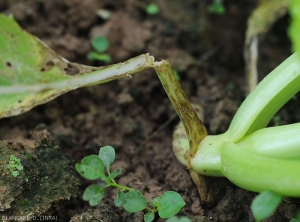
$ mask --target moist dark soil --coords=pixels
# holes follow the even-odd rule
[[[206,112],[204,122],[210,134],[218,134],[226,131],[233,116],[245,97],[245,80],[243,54],[243,47],[247,25],[247,19],[258,2],[252,0],[236,1],[224,1],[226,13],[222,15],[209,13],[207,8],[213,1],[186,0],[155,0],[151,1],[125,0],[112,1],[108,0],[0,0],[0,12],[13,15],[21,26],[44,41],[59,54],[71,61],[89,65],[101,66],[106,64],[87,60],[87,54],[92,50],[90,42],[93,37],[100,35],[107,37],[110,42],[108,53],[112,58],[112,63],[120,62],[143,53],[150,53],[158,59],[169,59],[173,67],[179,74],[182,87],[193,103],[201,104]],[[187,171],[176,159],[172,151],[172,133],[179,120],[154,71],[148,70],[125,79],[72,91],[46,104],[41,105],[22,115],[0,120],[0,140],[33,140],[34,130],[40,129],[47,130],[53,143],[60,147],[62,153],[68,155],[74,167],[85,155],[98,154],[100,146],[111,145],[116,149],[116,161],[112,168],[122,168],[123,174],[116,179],[119,183],[138,189],[149,199],[170,190],[179,192],[187,204],[178,214],[188,216],[194,221],[254,221],[250,209],[251,201],[257,194],[239,188],[224,178],[213,178],[218,185],[215,191],[215,201],[211,206],[201,205],[198,192]],[[82,193],[87,186],[95,182],[87,181],[76,174],[81,186],[75,197],[55,205],[55,209],[42,214],[57,216],[58,221],[108,221],[143,221],[142,213],[130,214],[114,206],[113,201],[116,190],[109,190],[99,207],[92,208],[82,200]],[[277,22],[259,45],[260,58],[258,67],[260,79],[290,55],[290,43],[285,33],[289,19],[287,15]],[[289,221],[300,207],[295,201],[284,201],[268,221]],[[295,99],[279,112],[280,124],[299,122],[299,100]],[[160,6],[160,13],[156,15],[148,15],[143,8],[152,1]],[[96,14],[101,8],[111,12],[111,18],[106,21]],[[156,217],[155,221],[165,221]],[[59,173],[64,172],[65,168],[61,168]]]

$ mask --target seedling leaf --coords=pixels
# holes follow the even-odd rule
[[[151,4],[147,5],[145,9],[147,14],[151,15],[155,15],[159,13],[160,11],[160,9],[158,5],[154,3],[149,3]]]
[[[161,198],[160,197],[157,197],[153,198],[151,202],[154,207],[159,207],[160,205]]]
[[[113,147],[109,146],[105,146],[101,148],[100,147],[99,156],[101,159],[104,165],[107,169],[110,169],[111,164],[114,162],[115,156],[115,149]]]
[[[169,218],[165,221],[168,222],[179,222],[179,218],[175,216]]]
[[[254,217],[256,221],[260,221],[267,218],[268,217],[273,213],[281,202],[282,200],[282,196],[273,192],[274,191],[264,191],[254,198],[254,199],[251,205],[251,209]]]
[[[181,208],[185,205],[185,203],[181,196],[176,192],[172,191],[166,191],[162,196],[160,201],[160,205],[158,208],[158,213],[161,218],[168,218],[173,216],[179,212]]]
[[[184,216],[179,218],[175,216],[169,218],[164,222],[191,222],[191,220],[189,218]]]
[[[118,191],[116,198],[115,197],[114,202],[115,206],[120,207],[122,206],[127,202],[125,194],[121,191]]]
[[[19,171],[23,170],[23,167],[20,161],[20,159],[19,159],[12,155],[13,156],[10,156],[9,162],[6,166],[6,168],[10,170],[10,171],[14,177],[17,177],[19,174],[18,169]]]
[[[87,201],[93,198],[93,196],[95,196],[100,190],[100,194],[101,193],[100,189],[101,191],[102,189],[104,194],[104,190],[103,187],[96,184],[94,184],[89,186],[85,189],[85,190],[82,196],[82,199],[86,201]]]
[[[101,159],[96,155],[92,155],[85,157],[82,159],[82,163],[80,164],[77,163],[75,167],[77,171],[80,175],[86,179],[91,180],[99,179],[100,178],[104,180],[106,179],[105,175],[104,174],[104,166]]]
[[[187,217],[184,216],[179,218],[179,222],[191,222],[191,220]]]
[[[21,165],[16,165],[16,167],[15,165],[16,169],[21,170],[23,170],[23,166]]]
[[[109,180],[113,179],[122,174],[122,170],[121,169],[117,169],[116,171],[111,172],[109,176],[108,175],[107,180]]]
[[[126,211],[132,213],[138,212],[145,209],[147,205],[146,203],[146,199],[145,198],[141,192],[137,190],[132,190],[126,193],[125,192],[125,196],[127,201],[123,206]]]
[[[213,0],[213,4],[208,7],[208,10],[209,12],[221,15],[224,14],[226,10],[223,4],[222,5],[222,0]]]
[[[107,54],[103,53],[105,54],[101,54],[93,51],[91,52],[89,52],[87,56],[88,59],[92,61],[95,60],[103,61],[104,62],[109,63],[111,61],[111,57]]]
[[[107,38],[103,36],[98,36],[94,38],[93,38],[91,42],[91,43],[93,47],[97,52],[102,53],[106,51],[109,45],[109,42]]]
[[[17,171],[11,171],[12,175],[15,177],[17,177],[19,174],[19,172]]]
[[[300,212],[298,211],[295,216],[294,218],[299,221],[300,221]]]
[[[99,205],[104,195],[104,187],[98,186],[100,185],[93,185],[89,186],[84,192],[83,194],[83,198],[84,200],[88,200],[91,207],[93,207]]]
[[[83,200],[88,201],[89,201],[90,206],[97,206],[101,201],[104,195],[104,187],[95,184],[93,185],[89,185],[91,186],[87,187],[83,194]]]
[[[155,217],[153,213],[151,212],[149,212],[145,214],[144,217],[144,222],[152,222],[153,221]]]

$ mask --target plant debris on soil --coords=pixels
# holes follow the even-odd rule
[[[225,132],[233,116],[245,97],[245,81],[243,55],[243,47],[247,25],[247,20],[258,1],[223,1],[227,12],[222,15],[210,14],[207,9],[211,1],[187,0],[157,0],[151,1],[159,5],[160,13],[156,15],[148,15],[144,9],[149,1],[127,0],[112,1],[108,0],[22,0],[0,0],[0,13],[12,14],[21,26],[44,41],[59,54],[71,61],[89,65],[102,66],[101,62],[89,62],[86,57],[92,49],[90,43],[92,38],[99,35],[105,36],[110,43],[107,53],[112,57],[112,63],[116,63],[143,53],[148,52],[158,58],[169,59],[174,69],[179,73],[181,85],[192,102],[203,106],[205,111],[204,122],[210,135]],[[239,188],[223,178],[213,178],[218,185],[215,189],[213,206],[201,205],[198,192],[191,179],[188,172],[176,159],[172,150],[172,133],[179,120],[158,79],[153,70],[148,70],[129,78],[73,91],[19,116],[0,120],[0,139],[6,141],[17,141],[22,144],[31,139],[35,129],[48,131],[51,135],[49,139],[54,146],[72,159],[73,166],[85,156],[98,153],[101,146],[110,145],[116,149],[116,160],[112,168],[122,168],[123,174],[117,178],[118,183],[138,189],[145,194],[148,200],[169,190],[175,191],[181,194],[187,205],[178,214],[186,215],[194,221],[254,221],[250,209],[250,204],[256,194]],[[111,189],[97,208],[91,208],[81,197],[86,187],[96,181],[88,181],[76,175],[72,166],[66,165],[61,166],[57,163],[56,174],[66,176],[70,170],[78,177],[70,176],[66,182],[76,185],[79,180],[80,189],[71,191],[73,198],[67,201],[55,201],[39,215],[56,215],[58,221],[125,221],[143,221],[143,213],[130,214],[114,206],[112,199],[116,194],[116,190]],[[284,16],[274,26],[259,46],[260,58],[258,67],[260,79],[290,55],[290,43],[286,34],[289,16]],[[278,210],[267,221],[289,221],[300,207],[297,201],[289,199],[281,204]],[[280,124],[299,122],[299,99],[294,99],[279,112]],[[110,20],[104,20],[96,14],[102,8],[112,13]],[[17,204],[16,200],[10,202],[11,209]],[[40,196],[41,204],[46,204],[44,196]],[[17,183],[19,190],[25,189],[21,183]],[[21,153],[14,150],[15,156],[20,157]],[[7,211],[1,211],[0,215],[7,215]],[[166,127],[161,127],[165,122],[170,122]],[[55,192],[64,188],[58,187]],[[49,158],[57,159],[49,154]],[[165,221],[157,218],[156,221]]]

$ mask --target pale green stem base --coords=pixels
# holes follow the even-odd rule
[[[195,156],[191,161],[192,168],[198,173],[203,175],[218,176],[224,176],[237,185],[245,189],[258,192],[266,190],[271,190],[284,196],[300,197],[300,179],[299,175],[300,165],[300,123],[263,129],[278,110],[282,106],[296,93],[300,90],[300,62],[298,57],[295,53],[285,61],[267,76],[254,90],[247,98],[241,106],[235,116],[227,132],[223,134],[215,136],[207,136],[200,144]]]

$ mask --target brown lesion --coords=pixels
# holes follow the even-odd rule
[[[66,68],[64,68],[64,70],[67,75],[74,76],[80,73],[80,70],[75,66],[70,63],[69,62]]]
[[[73,76],[78,75],[82,73],[85,73],[94,71],[98,69],[97,67],[92,67],[79,64],[70,62],[59,55],[45,45],[44,44],[40,44],[41,51],[41,55],[43,55],[43,60],[40,65],[39,63],[40,71],[42,72],[46,72],[56,67],[63,71],[62,72],[61,74],[64,74],[69,76]]]
[[[176,77],[168,61],[161,61],[154,67],[163,86],[168,96],[171,101],[173,106],[177,113],[180,118],[185,130],[187,138],[189,142],[189,149],[187,153],[185,153],[186,157],[187,167],[200,195],[201,201],[204,204],[209,205],[213,203],[213,190],[210,185],[208,178],[199,174],[192,169],[191,163],[191,159],[195,154],[198,148],[199,143],[207,136],[207,132],[205,127],[199,117],[203,117],[203,110],[201,107],[197,109],[200,113],[199,116],[188,99]]]
[[[8,61],[4,64],[8,67],[12,67],[12,63],[9,61]]]
[[[40,70],[42,72],[48,71],[49,70],[55,65],[53,61],[50,60],[46,62],[45,65],[44,64]]]

